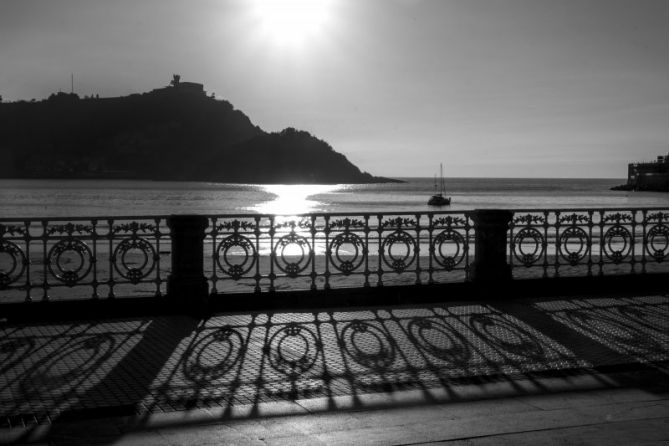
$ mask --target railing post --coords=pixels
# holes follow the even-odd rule
[[[485,287],[493,286],[512,279],[511,268],[507,261],[507,232],[513,215],[512,211],[495,209],[473,210],[470,215],[474,223],[475,235],[475,255],[471,277],[472,282]]]
[[[172,253],[172,270],[168,279],[167,288],[168,298],[179,308],[191,312],[199,312],[206,307],[208,300],[208,284],[204,272],[203,242],[205,235],[205,230],[208,226],[208,218],[204,216],[192,215],[174,215],[167,218],[167,224],[171,231]]]

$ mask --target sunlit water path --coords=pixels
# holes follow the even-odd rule
[[[0,210],[3,217],[52,217],[187,214],[233,214],[251,213],[292,215],[313,212],[339,212],[366,213],[406,211],[413,212],[427,212],[435,209],[426,204],[433,191],[433,179],[419,178],[400,183],[357,185],[268,185],[102,180],[0,180]],[[466,179],[446,179],[446,192],[453,199],[452,206],[438,209],[447,210],[463,210],[483,208],[646,207],[669,205],[669,193],[610,191],[609,187],[622,183],[621,179],[575,179]]]

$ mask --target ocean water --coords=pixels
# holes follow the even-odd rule
[[[467,210],[479,208],[563,208],[638,207],[669,206],[669,193],[610,191],[610,187],[624,183],[623,179],[527,179],[453,178],[445,179],[446,195],[453,197],[451,207],[433,208],[427,205],[427,201],[434,192],[433,178],[403,178],[404,183],[356,185],[270,185],[112,180],[0,180],[0,218],[41,217],[137,216],[193,213],[198,214],[244,214],[251,213],[292,215],[313,212],[348,212],[352,213],[445,210]]]

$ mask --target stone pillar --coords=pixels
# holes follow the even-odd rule
[[[507,261],[507,249],[508,245],[507,234],[513,213],[507,210],[489,209],[473,211],[470,215],[474,223],[475,235],[475,256],[470,279],[475,283],[487,287],[512,280],[511,268]]]
[[[207,279],[204,274],[204,259],[203,242],[205,235],[205,230],[208,226],[208,217],[192,215],[173,215],[166,220],[171,231],[172,251],[172,270],[167,282],[167,292],[169,300],[179,308],[190,313],[195,312],[199,313],[207,304],[209,295]]]

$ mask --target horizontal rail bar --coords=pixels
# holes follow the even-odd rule
[[[330,216],[334,217],[356,215],[362,216],[393,215],[417,215],[466,214],[478,211],[478,210],[419,211],[398,211],[386,210],[362,213],[358,212],[322,212],[289,214],[232,213],[210,214],[199,214],[207,217],[228,218],[268,218],[272,217],[279,218],[319,216],[319,217]],[[165,219],[177,214],[158,214],[154,215],[120,215],[104,216],[106,215],[75,217],[1,217],[0,222],[33,221],[84,221],[113,219],[124,220],[146,220],[158,218]],[[565,212],[584,212],[591,211],[595,212],[606,211],[656,211],[665,210],[669,212],[669,208],[660,206],[652,207],[599,207],[595,208],[589,207],[555,208],[514,208],[508,209],[514,213],[531,212],[550,212],[554,211]]]

